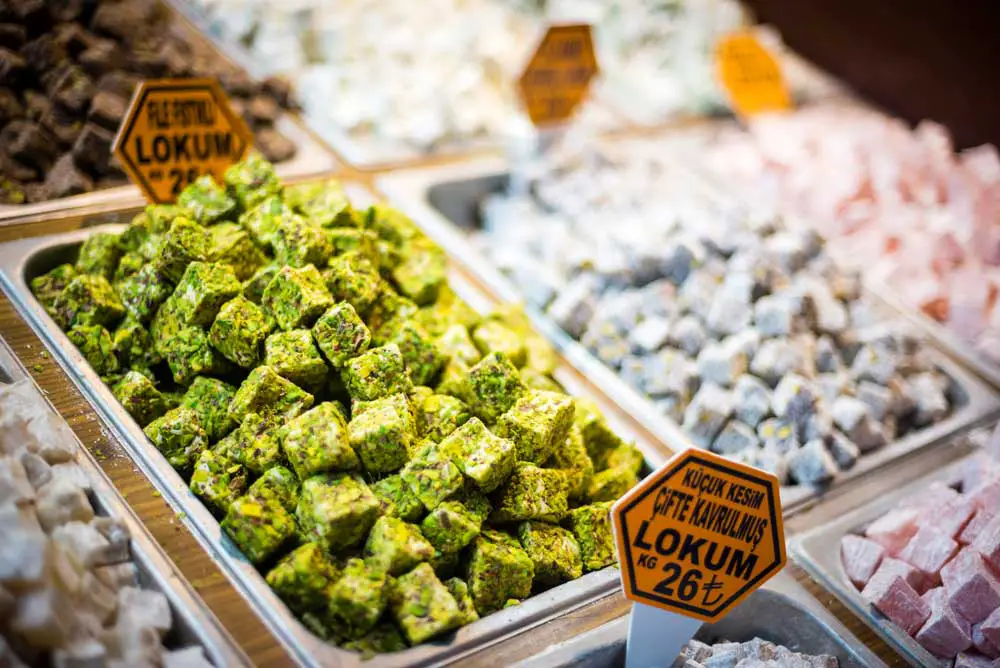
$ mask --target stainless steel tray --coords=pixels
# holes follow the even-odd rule
[[[122,231],[122,225],[106,225],[49,236],[20,240],[0,246],[0,282],[22,315],[29,321],[76,384],[116,432],[136,463],[177,510],[184,512],[184,523],[188,526],[287,649],[303,664],[318,666],[362,666],[360,655],[339,649],[320,640],[299,623],[266,584],[262,575],[248,562],[221,529],[218,522],[150,442],[107,387],[29,291],[30,279],[73,257],[80,243],[91,233]],[[399,653],[381,655],[363,665],[392,666],[446,665],[614,592],[619,587],[619,571],[611,566],[535,596],[513,608],[502,610],[459,630],[452,639],[415,647]],[[625,438],[635,438],[651,470],[665,461],[664,454],[655,445],[606,410],[613,427]],[[463,274],[453,271],[450,279],[454,291],[476,308],[485,310],[496,300],[467,280]],[[590,395],[605,409],[607,401],[591,392],[565,364],[554,375],[571,394]],[[358,195],[359,187],[347,186],[353,202],[363,202],[372,198]]]
[[[703,625],[695,635],[698,640],[709,643],[722,641],[745,642],[757,637],[785,646],[794,651],[812,654],[825,654],[837,657],[840,668],[878,668],[886,665],[789,575],[779,574],[718,622]],[[629,619],[627,615],[568,641],[555,645],[533,657],[516,664],[515,668],[607,668],[624,666],[625,652]]]
[[[276,171],[283,180],[319,175],[333,170],[339,165],[333,154],[305,125],[301,118],[295,113],[283,111],[274,127],[296,145],[296,154],[291,160],[276,164]],[[113,205],[119,207],[137,206],[145,203],[145,198],[138,187],[130,184],[97,190],[88,193],[41,202],[21,205],[0,205],[0,224],[15,217],[43,215],[75,209]],[[174,11],[176,28],[186,38],[202,48],[211,49],[217,57],[235,64],[252,73],[253,69],[216,47],[211,40],[207,39],[182,12]]]
[[[794,560],[829,590],[869,626],[906,657],[912,665],[946,668],[951,662],[937,659],[866,601],[846,576],[840,558],[840,539],[848,533],[860,533],[872,522],[890,510],[905,497],[925,491],[930,483],[937,482],[952,485],[961,481],[961,473],[968,458],[963,458],[906,485],[889,491],[855,509],[796,536],[789,544],[790,552]]]
[[[161,591],[169,600],[174,624],[163,642],[170,649],[178,649],[195,645],[203,647],[207,658],[217,667],[249,665],[248,659],[237,649],[233,640],[219,625],[212,614],[193,591],[117,491],[83,445],[78,443],[78,452],[74,461],[86,473],[89,483],[88,498],[97,515],[115,518],[123,523],[129,531],[131,561],[136,565],[140,588]],[[0,384],[10,384],[20,381],[31,382],[29,375],[5,342],[0,338]],[[47,403],[52,413],[59,414],[40,391],[38,397]]]
[[[517,288],[470,243],[467,232],[477,228],[478,204],[483,197],[504,187],[508,180],[505,163],[498,159],[485,159],[449,166],[402,171],[380,178],[376,184],[399,208],[414,218],[422,228],[454,257],[459,258],[476,277],[507,301],[523,300]],[[785,515],[799,512],[818,502],[821,497],[830,498],[850,489],[850,483],[873,473],[879,468],[947,440],[991,419],[1000,414],[1000,400],[993,391],[943,354],[935,362],[953,381],[952,390],[958,404],[951,416],[937,424],[906,436],[861,457],[852,469],[841,474],[828,487],[783,486],[781,496]],[[570,337],[540,309],[526,304],[526,310],[536,328],[548,337],[568,361],[603,390],[647,429],[676,451],[689,442],[677,423],[657,411],[651,402],[630,386],[578,342]],[[702,188],[711,196],[726,197],[715,185],[692,173],[691,187]],[[683,152],[699,140],[686,135],[677,137],[676,150]],[[948,349],[930,333],[926,333],[930,344]],[[898,310],[898,305],[887,303],[886,308],[892,313]]]

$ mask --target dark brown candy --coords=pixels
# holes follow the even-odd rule
[[[58,145],[54,138],[38,124],[28,121],[15,121],[8,124],[0,134],[0,145],[4,146],[8,155],[15,160],[44,172],[48,170],[56,159],[58,152]]]
[[[8,88],[0,88],[0,127],[4,126],[9,122],[15,119],[22,117],[24,113],[24,108],[17,96],[13,91]]]
[[[40,121],[44,128],[50,132],[58,141],[62,149],[69,149],[75,142],[81,133],[83,126],[82,122],[57,107],[52,109],[43,116]]]
[[[24,58],[17,53],[6,48],[0,48],[0,85],[7,86],[16,86],[24,80],[27,70],[27,64]]]
[[[42,94],[33,90],[29,90],[24,93],[24,111],[23,115],[24,119],[36,122],[41,122],[41,119],[52,110],[52,102]]]
[[[51,34],[46,34],[25,44],[20,51],[30,69],[41,77],[65,61],[67,57],[65,50],[57,43]]]
[[[256,133],[256,142],[257,146],[266,159],[272,162],[281,162],[289,159],[294,156],[296,150],[293,142],[276,130],[272,128],[260,128]]]
[[[114,133],[89,122],[84,127],[73,147],[72,155],[77,166],[81,169],[93,175],[101,175],[107,171],[110,157],[111,144],[114,138]]]
[[[233,68],[228,68],[219,74],[219,79],[222,86],[227,93],[232,96],[245,97],[251,96],[255,91],[256,86],[253,80],[245,71]]]
[[[157,27],[158,9],[156,2],[149,0],[129,0],[123,1],[107,0],[100,4],[91,21],[91,29],[96,33],[110,36],[124,42],[133,43],[155,32]]]
[[[16,51],[20,49],[24,45],[27,40],[27,31],[24,25],[16,23],[0,23],[0,46]]]
[[[98,80],[97,85],[98,91],[106,91],[114,93],[127,99],[131,98],[134,90],[141,78],[131,73],[121,72],[112,72],[103,76]]]
[[[122,53],[114,40],[98,38],[93,40],[92,45],[79,55],[77,61],[82,69],[93,78],[97,79],[121,67],[123,62]]]
[[[267,94],[273,96],[280,106],[287,109],[294,109],[298,107],[295,101],[291,83],[286,78],[278,76],[269,76],[262,83],[263,91]]]
[[[60,22],[67,22],[77,20],[83,13],[85,4],[85,0],[46,0],[46,3],[49,16],[55,21]]]
[[[68,66],[61,69],[61,72],[51,78],[48,91],[53,102],[70,113],[81,115],[85,114],[92,98],[96,92],[96,88],[92,80],[79,68],[75,66]]]
[[[267,125],[273,125],[281,112],[279,105],[273,98],[267,95],[258,95],[252,98],[249,107],[249,112],[252,122]]]
[[[107,91],[101,91],[93,98],[87,120],[112,131],[116,131],[125,115],[128,105],[127,99],[115,93]]]
[[[13,179],[23,182],[36,181],[39,177],[39,171],[12,158],[5,153],[0,153],[0,173]]]
[[[93,189],[94,184],[90,177],[79,170],[74,163],[73,155],[67,153],[58,159],[48,174],[44,182],[47,198],[65,197],[88,192]]]
[[[56,44],[62,48],[70,57],[75,58],[81,53],[89,47],[96,38],[85,30],[83,27],[76,23],[61,23],[55,27],[52,34]]]
[[[5,10],[20,21],[27,23],[34,23],[41,19],[45,9],[46,0],[6,0],[3,4]]]

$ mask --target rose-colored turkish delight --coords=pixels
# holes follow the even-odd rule
[[[917,532],[917,521],[920,513],[911,508],[899,508],[891,511],[871,524],[865,531],[865,536],[883,546],[888,554],[894,556],[903,550],[910,540]]]
[[[904,579],[918,594],[922,594],[928,587],[931,581],[924,573],[908,563],[899,559],[889,557],[885,557],[875,574],[884,577],[888,574],[898,575]]]
[[[862,596],[908,634],[913,635],[920,629],[931,613],[929,606],[911,586],[900,575],[888,574],[881,576],[876,573],[862,591]]]
[[[973,499],[967,496],[956,493],[954,497],[936,506],[927,509],[924,514],[918,521],[918,527],[933,527],[938,531],[952,538],[956,538],[961,532],[975,513],[978,507]]]
[[[841,559],[847,576],[855,586],[862,587],[869,581],[881,563],[885,552],[883,546],[871,540],[850,534],[843,537],[841,541]]]
[[[986,657],[993,659],[1000,658],[1000,651],[985,635],[982,629],[983,622],[971,625],[971,631],[970,636],[973,642],[973,646],[978,652]]]
[[[972,545],[975,549],[979,551],[990,564],[995,568],[1000,568],[1000,515],[997,515],[985,526],[981,530]]]
[[[1000,608],[1000,582],[979,553],[970,548],[965,548],[953,559],[941,569],[940,577],[949,596],[950,603],[955,610],[971,623],[975,624],[985,619],[995,610]]]
[[[937,656],[944,658],[950,658],[967,649],[972,645],[969,623],[954,612],[948,600],[948,595],[943,587],[936,587],[926,592],[921,598],[931,610],[930,616],[917,633],[915,639],[926,649]]]
[[[899,558],[913,566],[935,581],[941,569],[955,554],[958,550],[958,543],[946,534],[932,527],[920,527],[900,553]]]
[[[956,658],[952,668],[1000,668],[1000,660],[992,659],[979,654],[962,652]]]
[[[976,489],[970,493],[970,498],[975,504],[979,508],[994,512],[1000,508],[1000,479],[993,479],[984,482]]]
[[[962,530],[958,537],[959,542],[964,545],[970,545],[981,532],[992,520],[994,516],[993,512],[983,509],[978,509]]]
[[[995,609],[988,617],[982,621],[980,628],[987,640],[995,647],[1000,647],[1000,609]]]
[[[924,489],[909,496],[899,503],[899,507],[912,509],[920,513],[931,511],[962,496],[955,489],[940,482],[934,482]]]

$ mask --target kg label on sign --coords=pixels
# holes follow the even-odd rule
[[[183,188],[201,176],[208,174],[221,181],[226,168],[244,157],[251,145],[252,137],[248,128],[232,110],[225,95],[217,81],[208,79],[145,80],[137,87],[129,112],[121,126],[113,149],[131,178],[154,203],[166,203],[174,201]]]

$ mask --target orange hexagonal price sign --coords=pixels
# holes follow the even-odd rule
[[[632,601],[705,621],[718,620],[780,570],[786,562],[778,480],[775,476],[706,451],[687,448],[618,501],[611,510],[625,595]]]
[[[723,36],[716,45],[716,60],[718,75],[734,112],[740,116],[747,117],[763,112],[784,111],[791,108],[791,98],[779,63],[751,32],[741,31]]]
[[[527,112],[534,125],[548,125],[566,122],[586,96],[592,79],[599,72],[593,45],[590,26],[586,24],[550,26],[519,79],[518,87]]]
[[[252,144],[252,134],[241,118],[234,113],[222,88],[215,79],[161,79],[141,82],[134,93],[129,111],[121,125],[112,149],[133,182],[141,188],[149,200],[157,204],[173,202],[184,187],[199,177],[209,173],[220,182],[227,167],[243,158]]]

